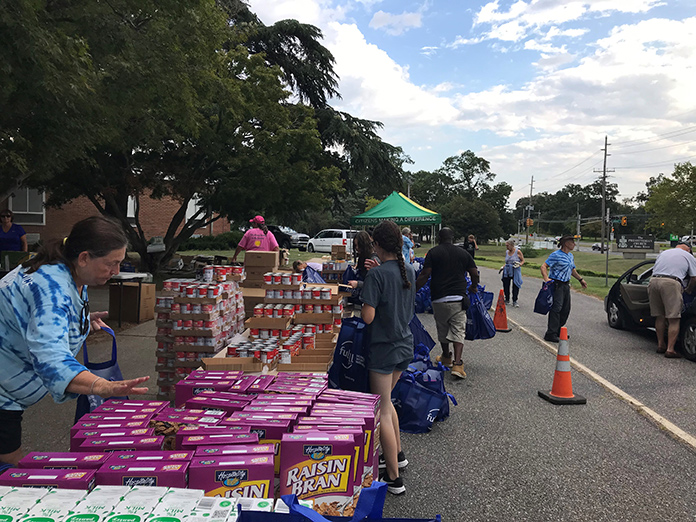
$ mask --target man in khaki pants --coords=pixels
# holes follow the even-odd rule
[[[680,320],[683,303],[682,292],[685,291],[691,294],[696,286],[696,260],[693,255],[690,243],[680,241],[674,249],[666,250],[659,255],[655,263],[648,288],[648,292],[651,314],[655,318],[655,326],[658,343],[657,353],[663,354],[668,358],[678,358],[682,356],[675,351],[675,347],[680,327]],[[665,345],[665,328],[668,323],[667,334],[667,342]],[[688,276],[688,283],[684,291],[684,286]]]
[[[463,249],[453,244],[453,231],[446,227],[439,230],[439,245],[428,251],[424,261],[424,267],[416,282],[417,288],[421,288],[432,275],[430,284],[433,312],[436,323],[438,339],[444,353],[436,359],[451,368],[451,374],[459,378],[465,378],[466,374],[463,368],[462,354],[466,323],[466,311],[468,307],[466,272],[470,273],[472,283],[469,292],[476,293],[479,279],[478,270],[472,257]],[[454,359],[450,350],[450,342],[454,348]]]

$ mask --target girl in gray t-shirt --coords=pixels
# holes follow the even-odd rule
[[[368,352],[368,363],[371,391],[381,396],[381,429],[380,440],[384,455],[380,459],[380,468],[385,468],[380,479],[388,484],[388,491],[394,494],[405,493],[405,488],[398,470],[409,464],[401,448],[398,418],[391,401],[391,393],[402,372],[413,359],[413,338],[408,324],[414,315],[415,291],[415,272],[411,265],[405,265],[402,253],[402,236],[399,227],[392,221],[383,221],[373,231],[374,249],[383,264],[368,271],[362,291],[362,319],[371,326],[371,341]]]

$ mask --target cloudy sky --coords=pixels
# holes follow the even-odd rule
[[[360,117],[383,122],[382,139],[401,148],[414,162],[408,170],[436,170],[446,158],[469,149],[489,161],[497,180],[513,185],[512,203],[529,193],[532,175],[535,192],[555,192],[568,183],[590,184],[602,169],[604,140],[608,135],[610,180],[618,184],[622,198],[634,196],[651,176],[672,172],[675,162],[696,161],[696,4],[693,0],[311,0],[249,0],[250,7],[267,25],[290,17],[321,28],[325,45],[334,54],[342,99],[331,102],[334,107]]]

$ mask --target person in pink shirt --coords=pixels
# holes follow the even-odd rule
[[[273,233],[269,231],[265,224],[265,220],[262,216],[258,215],[250,220],[252,227],[246,232],[236,248],[232,261],[236,261],[237,256],[242,250],[263,251],[278,251],[279,247]]]

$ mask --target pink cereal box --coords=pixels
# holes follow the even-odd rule
[[[226,392],[214,391],[207,390],[199,393],[200,396],[212,397],[223,398],[234,400],[250,402],[256,398],[254,395],[240,393],[234,392]]]
[[[102,453],[81,453],[59,452],[31,452],[21,459],[18,464],[19,468],[35,468],[50,469],[96,469],[103,465],[108,458],[108,454]]]
[[[83,415],[80,419],[80,421],[99,421],[104,422],[108,421],[121,422],[144,421],[148,421],[155,415],[152,413],[120,413],[103,412],[99,413],[90,413]]]
[[[126,399],[108,399],[101,405],[94,410],[95,412],[101,408],[113,406],[131,408],[152,408],[158,411],[163,409],[169,406],[169,402],[165,401],[142,401]]]
[[[280,495],[295,494],[299,499],[314,500],[316,511],[327,512],[327,506],[334,504],[341,515],[347,506],[354,505],[359,491],[358,472],[360,445],[352,434],[336,434],[312,432],[306,434],[300,433],[284,434],[281,444]]]
[[[195,380],[185,379],[176,383],[175,388],[175,406],[180,407],[186,403],[186,401],[202,392],[207,390],[212,391],[227,391],[237,381],[233,380]]]
[[[164,436],[155,436],[151,437],[118,437],[92,438],[86,439],[80,446],[79,451],[84,452],[90,452],[101,451],[105,452],[118,451],[160,451],[164,440]]]
[[[241,444],[251,444],[259,442],[259,436],[255,433],[215,433],[217,434],[195,435],[184,436],[181,445],[182,450],[187,451],[195,451],[195,447],[202,446]]]
[[[187,414],[191,415],[198,414],[205,414],[219,416],[223,416],[224,414],[219,412],[215,412],[211,413],[201,409],[191,409],[183,407],[181,408],[174,408],[168,407],[159,412],[154,418],[159,420],[160,416],[171,415]]]
[[[205,490],[205,496],[267,498],[273,498],[274,470],[274,461],[272,455],[248,455],[227,456],[195,457],[190,464],[189,475],[189,488]]]
[[[298,406],[276,405],[256,405],[252,403],[243,409],[244,412],[288,413],[295,413],[299,415],[306,415],[308,411],[308,406]]]
[[[104,464],[96,473],[96,484],[101,485],[150,486],[187,488],[187,472],[190,461],[174,462],[133,462],[127,461],[116,462]]]
[[[234,444],[236,445],[204,446],[196,446],[195,455],[198,459],[207,456],[222,456],[226,457],[231,456],[247,454],[275,454],[275,444]]]
[[[107,459],[104,464],[127,463],[152,463],[165,462],[169,463],[184,462],[190,461],[193,456],[193,452],[177,451],[136,451],[132,452],[115,452],[107,454]]]
[[[11,468],[4,472],[0,477],[0,485],[19,487],[28,487],[32,488],[49,487],[65,489],[91,490],[95,484],[95,469],[41,469]]]
[[[243,371],[222,371],[200,370],[194,370],[188,377],[187,379],[198,380],[217,379],[228,380],[232,380],[237,379],[243,375]]]
[[[214,426],[201,424],[203,425],[192,425],[180,427],[175,436],[175,448],[180,450],[184,437],[189,436],[198,436],[224,433],[225,434],[243,433],[250,434],[250,427],[241,425],[228,426],[218,425]]]
[[[221,411],[229,415],[234,412],[243,410],[249,403],[248,401],[241,401],[224,398],[198,395],[186,401],[184,406],[187,408],[197,408],[207,410],[214,410]]]
[[[238,379],[229,389],[229,390],[233,392],[244,393],[253,385],[257,378],[257,376],[248,375],[244,375]]]
[[[281,441],[284,434],[289,432],[295,421],[276,419],[265,419],[245,418],[238,421],[241,425],[248,425],[251,429],[251,433],[257,434],[259,438],[259,442],[263,444],[270,443],[274,444],[276,449],[275,465],[274,470],[277,475],[280,470],[280,463]]]
[[[136,428],[138,429],[92,430],[85,430],[79,431],[72,436],[70,442],[70,451],[75,452],[80,451],[80,446],[86,439],[93,438],[138,437],[146,437],[153,436],[154,432],[154,428]]]
[[[255,393],[263,391],[271,384],[275,381],[275,376],[271,375],[261,375],[256,377],[256,378],[249,387],[247,391]]]
[[[81,420],[71,427],[70,432],[71,438],[76,433],[83,430],[89,430],[128,429],[148,428],[150,420],[123,421],[83,421]]]

